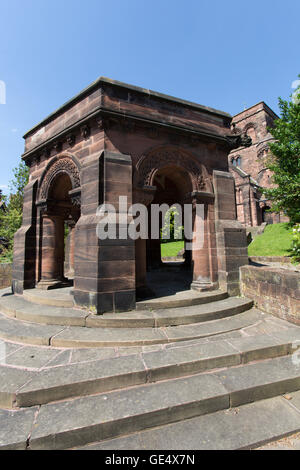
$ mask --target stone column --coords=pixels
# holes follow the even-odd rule
[[[213,283],[212,244],[212,226],[209,215],[210,202],[214,199],[214,194],[203,192],[194,192],[192,195],[194,209],[193,210],[193,230],[194,234],[192,255],[193,275],[193,281],[191,285],[191,289],[201,290],[209,290],[215,288],[217,284]],[[202,205],[202,209],[197,216],[196,205]]]
[[[67,224],[69,228],[69,233],[67,238],[66,245],[65,262],[66,274],[69,279],[73,279],[74,277],[74,267],[75,245],[75,222],[73,221],[67,221]]]
[[[63,281],[64,253],[64,219],[62,216],[46,214],[42,214],[42,235],[41,258],[41,269],[40,280],[37,287],[41,289],[49,289],[58,286]]]
[[[122,224],[119,223],[120,217],[119,196],[126,196],[128,206],[132,205],[132,157],[115,152],[103,151],[101,155],[95,155],[88,159],[82,167],[81,178],[82,182],[81,189],[81,216],[75,227],[75,261],[74,300],[77,305],[91,308],[99,314],[106,312],[117,312],[135,309],[135,240],[118,238],[114,239],[100,239],[97,235],[97,226],[99,234],[101,229],[107,225],[97,214],[97,208],[104,203],[111,204],[116,208],[117,216],[117,235]],[[123,228],[127,228],[130,221],[130,217]]]
[[[145,298],[153,293],[147,285],[147,241],[149,244],[149,240],[138,238],[135,243],[135,257],[136,279],[136,294],[137,298]],[[155,187],[144,187],[146,188],[135,189],[133,195],[133,199],[134,203],[144,204],[143,205],[149,208],[150,204],[153,199],[155,191]],[[148,236],[149,236],[151,228],[150,224],[148,222]]]
[[[215,203],[215,218],[217,247],[218,267],[218,280],[221,288],[228,291],[229,295],[237,295],[240,293],[239,282],[239,267],[248,264],[248,257],[246,233],[245,228],[236,219],[234,184],[234,179],[230,173],[221,171],[214,170],[213,175],[213,181],[216,200]]]
[[[257,206],[253,190],[250,187],[250,198],[251,210],[251,214],[252,226],[256,226],[258,225],[258,221]]]
[[[37,179],[29,183],[25,188],[24,192],[23,215],[22,226],[16,233],[14,237],[14,252],[13,256],[12,283],[13,290],[15,293],[22,294],[24,289],[34,288],[36,281],[36,272],[35,268],[36,260],[36,252],[37,220],[36,197],[38,184]]]

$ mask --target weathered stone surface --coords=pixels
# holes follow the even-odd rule
[[[34,423],[34,418],[39,408],[36,407],[29,410],[11,411],[4,410],[0,410],[0,420],[1,424],[0,429],[0,450],[25,450],[27,446],[27,440],[33,427]]]
[[[0,314],[0,338],[23,343],[37,345],[42,345],[46,346],[50,345],[50,339],[57,334],[63,330],[63,326],[53,326],[32,324],[8,318]]]
[[[240,364],[240,356],[234,348],[227,343],[223,341],[216,343],[208,343],[204,344],[171,349],[155,352],[143,354],[144,362],[149,371],[148,374],[150,381],[155,381],[173,377],[192,374],[196,372],[198,373],[210,369],[233,366]]]
[[[42,370],[38,375],[32,378],[19,392],[17,396],[17,404],[21,407],[47,403],[53,401],[83,395],[91,395],[95,393],[107,392],[115,389],[122,388],[145,383],[147,379],[145,367],[140,357],[135,355],[121,358],[104,359],[100,361],[94,361],[86,363],[67,365],[63,367],[47,369]]]
[[[82,450],[139,450],[143,449],[152,450],[234,450],[255,448],[264,443],[298,431],[300,427],[299,416],[295,410],[280,397],[270,399],[207,415],[133,434],[128,436],[89,445],[82,448]]]
[[[25,370],[21,370],[14,368],[0,366],[0,408],[6,408],[10,409],[13,408],[16,397],[17,390],[19,390],[22,386],[34,377],[34,372],[30,372]]]
[[[244,295],[254,300],[257,307],[268,313],[296,324],[300,324],[300,276],[299,272],[281,268],[276,268],[268,266],[263,267],[249,266],[244,266],[240,268],[241,291]]]
[[[215,373],[230,393],[231,406],[239,406],[243,404],[275,396],[300,389],[300,371],[299,364],[294,363],[292,356],[284,356],[286,357],[275,358],[271,360],[259,363],[242,366],[228,370]]]
[[[11,286],[12,280],[12,265],[9,263],[1,263],[0,266],[0,289],[2,289]]]
[[[93,441],[117,436],[123,433],[136,431],[161,424],[212,412],[229,407],[229,398],[225,390],[214,376],[202,376],[155,384],[108,394],[49,405],[41,406],[36,425],[31,435],[30,448],[35,449],[58,449],[72,447]],[[54,417],[60,415],[59,423]]]

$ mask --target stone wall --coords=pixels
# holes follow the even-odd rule
[[[10,287],[12,282],[12,265],[9,263],[2,263],[4,264],[0,264],[0,289],[7,288],[5,287]]]
[[[295,271],[289,270],[282,268],[248,266],[242,266],[240,269],[240,281],[242,294],[247,297],[254,300],[255,304],[259,309],[296,324],[300,325],[300,273]]]

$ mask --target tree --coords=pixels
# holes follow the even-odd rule
[[[279,105],[281,112],[281,118],[274,121],[274,127],[269,130],[275,140],[274,142],[269,144],[271,152],[271,157],[267,162],[267,166],[273,173],[272,180],[274,184],[274,188],[263,188],[264,194],[272,203],[272,211],[277,213],[284,212],[290,219],[291,226],[300,223],[300,86],[292,96],[289,102],[279,98]]]
[[[24,196],[24,190],[29,178],[29,169],[22,161],[13,171],[14,178],[10,183],[9,188],[11,192],[9,197],[5,197],[6,210],[0,214],[0,237],[4,237],[8,241],[8,246],[1,257],[8,261],[12,261],[13,243],[14,233],[19,229],[22,223],[23,200]]]

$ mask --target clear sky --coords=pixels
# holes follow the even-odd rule
[[[300,72],[299,32],[300,0],[107,0],[0,0],[0,80],[6,84],[6,104],[0,104],[0,189],[7,193],[6,187],[12,176],[12,168],[17,165],[24,148],[24,133],[90,83],[101,75],[213,107],[234,114],[263,100],[277,113],[278,95],[287,98],[292,92],[291,85]]]

